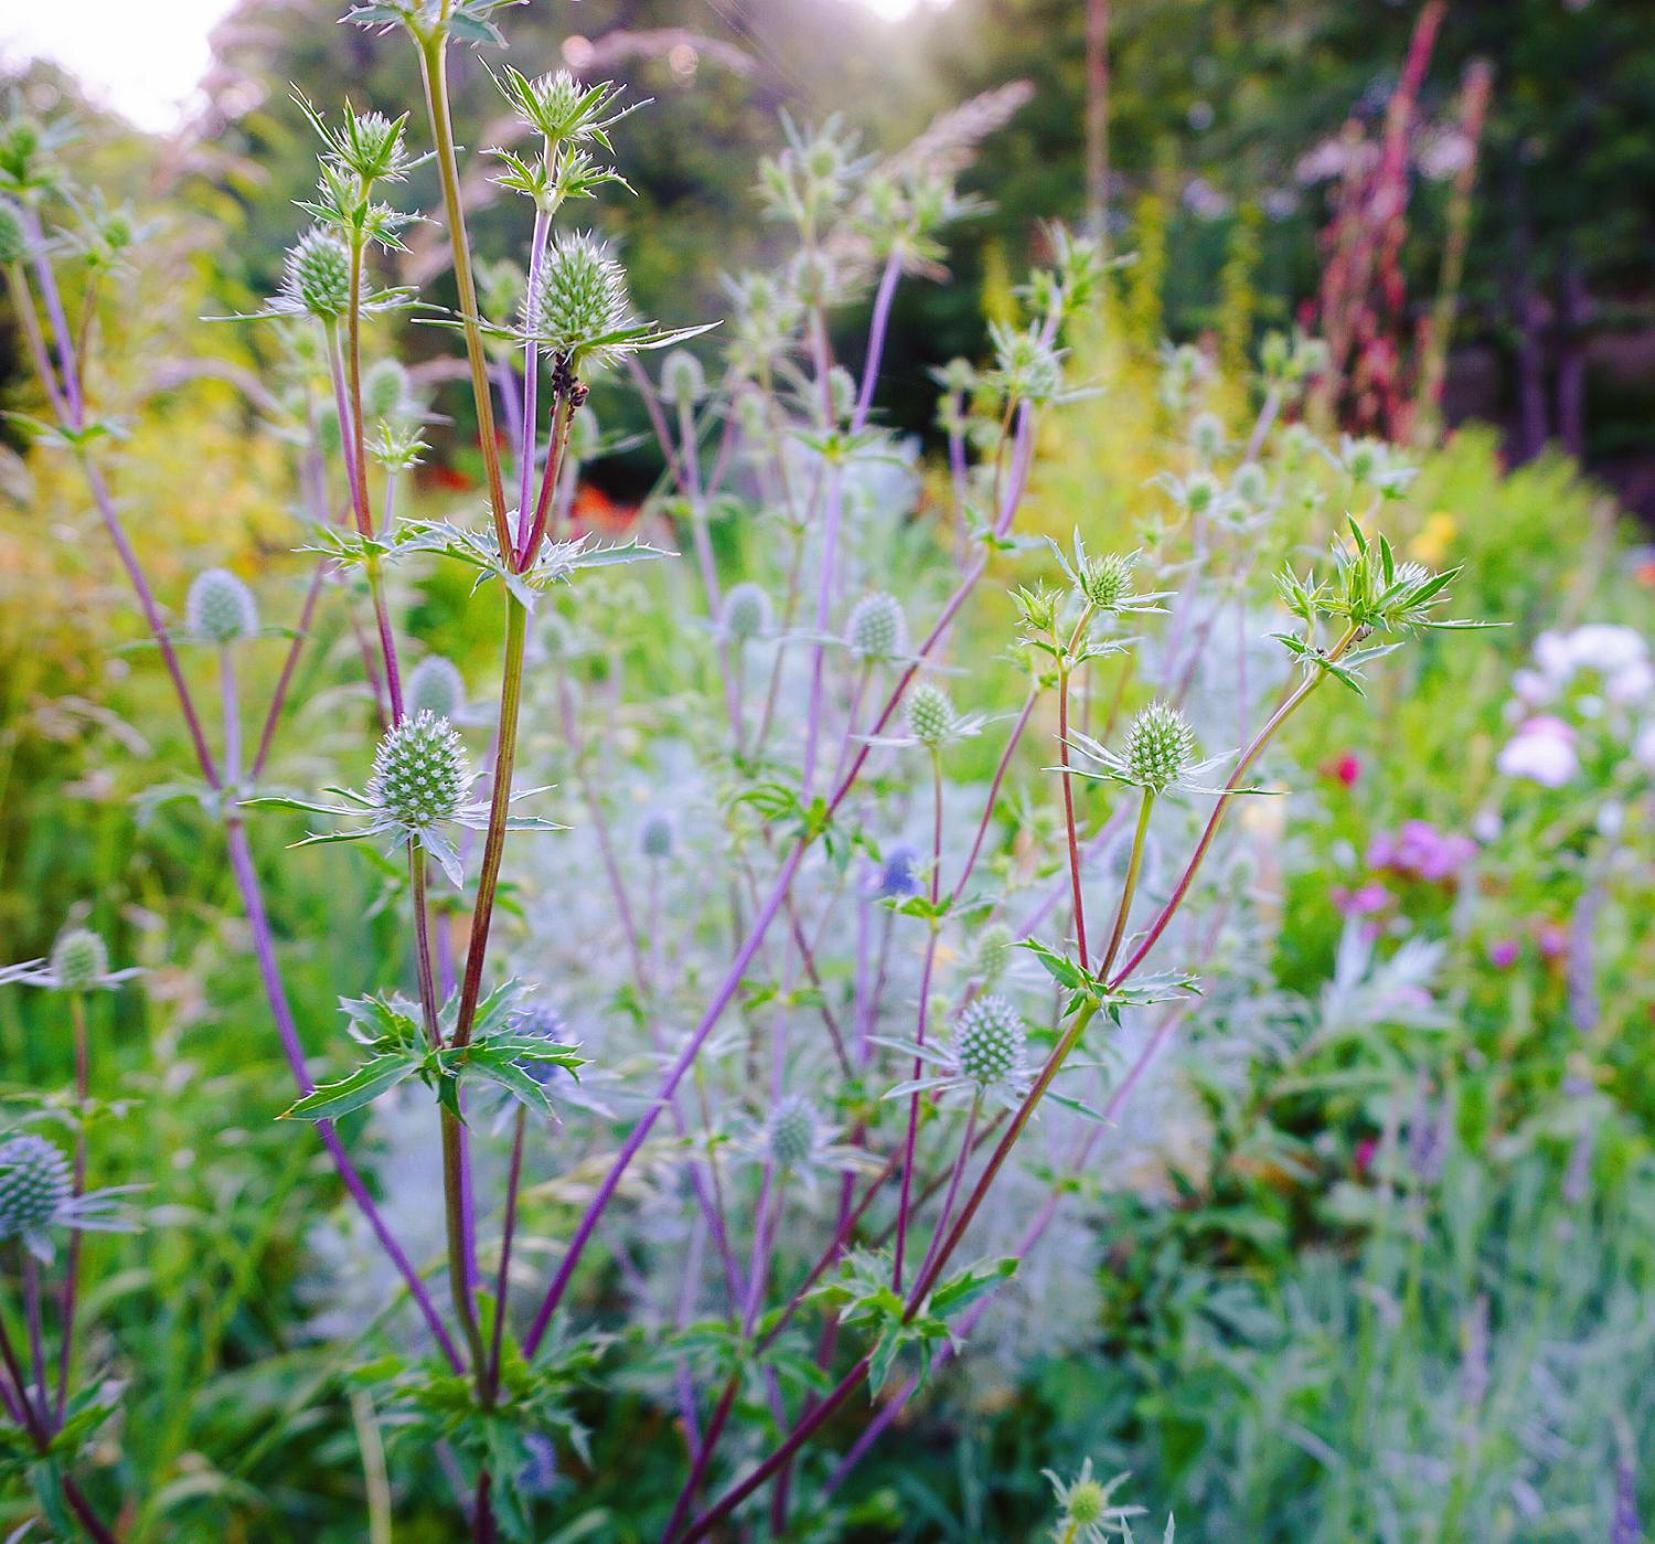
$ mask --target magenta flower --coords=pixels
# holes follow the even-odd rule
[[[1491,942],[1487,950],[1489,962],[1496,968],[1502,970],[1511,968],[1516,962],[1519,956],[1519,943],[1514,939],[1506,938]]]
[[[1456,877],[1476,854],[1476,843],[1466,835],[1443,833],[1427,821],[1409,820],[1394,833],[1384,833],[1375,838],[1368,851],[1367,862],[1374,869],[1387,870],[1428,883],[1443,883]]]

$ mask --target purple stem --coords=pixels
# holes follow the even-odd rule
[[[517,538],[519,551],[526,551],[531,522],[530,503],[538,437],[538,343],[532,335],[524,341],[521,411],[514,428],[518,449],[520,493],[519,497]],[[532,234],[528,275],[528,294],[534,295],[538,289],[550,225],[546,211],[537,205]],[[508,404],[508,415],[513,411],[512,394],[508,388],[501,393]]]

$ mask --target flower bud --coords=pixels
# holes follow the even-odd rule
[[[905,654],[907,649],[907,634],[905,617],[899,601],[887,593],[875,592],[861,598],[851,612],[846,629],[846,642],[853,653],[867,660],[889,660]]]
[[[72,1185],[69,1161],[57,1147],[39,1136],[24,1133],[0,1144],[0,1238],[23,1237],[39,1233],[51,1225],[70,1198]]]
[[[108,952],[102,937],[90,929],[75,927],[64,930],[54,943],[50,957],[50,968],[59,988],[68,991],[83,992],[96,986],[108,974]]]
[[[190,633],[201,640],[224,645],[252,635],[258,628],[257,607],[251,591],[238,577],[224,569],[208,569],[198,575],[191,585],[186,599],[186,624]]]
[[[324,321],[336,320],[348,313],[350,302],[351,258],[345,244],[331,233],[318,228],[307,232],[287,251],[284,288],[303,310]]]
[[[723,611],[723,625],[729,636],[738,642],[747,642],[762,635],[769,629],[772,617],[771,601],[765,590],[755,582],[747,581],[734,586],[726,593]]]
[[[1162,700],[1156,700],[1138,714],[1129,728],[1125,760],[1132,780],[1141,786],[1159,793],[1176,781],[1193,759],[1193,734],[1187,721],[1179,710]]]
[[[447,720],[422,710],[415,718],[405,718],[386,733],[377,749],[367,793],[374,803],[405,827],[421,828],[454,816],[460,808],[471,779],[469,761],[460,737]]]
[[[985,1089],[1002,1082],[1022,1071],[1026,1045],[1026,1030],[1021,1018],[1011,1003],[1001,996],[989,995],[977,999],[960,1014],[955,1030],[954,1046],[961,1074]]]
[[[410,673],[404,691],[404,706],[407,717],[416,718],[422,713],[427,713],[434,718],[452,720],[457,718],[465,703],[465,684],[459,671],[447,658],[431,654],[419,662]]]
[[[948,739],[957,721],[957,714],[947,693],[931,683],[922,682],[915,685],[908,694],[905,706],[906,720],[910,735],[920,743],[935,748]]]
[[[1107,612],[1115,610],[1131,592],[1131,573],[1133,562],[1132,557],[1115,554],[1105,554],[1088,560],[1080,574],[1086,599],[1099,611]]]

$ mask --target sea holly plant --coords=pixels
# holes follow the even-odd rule
[[[523,238],[494,264],[474,259],[447,74],[452,48],[496,43],[508,8],[481,0],[377,0],[346,19],[418,54],[421,110],[292,108],[319,139],[318,171],[262,329],[288,349],[273,409],[304,506],[294,543],[312,575],[292,628],[260,628],[276,590],[215,567],[162,598],[123,525],[118,407],[87,391],[91,330],[67,324],[52,156],[0,155],[16,217],[7,266],[51,431],[39,450],[74,460],[171,681],[295,1090],[278,1098],[294,1142],[320,1140],[395,1286],[336,1360],[354,1395],[385,1414],[400,1481],[440,1469],[475,1540],[608,1528],[575,1492],[603,1481],[579,1414],[597,1399],[636,1401],[681,1475],[670,1497],[628,1491],[629,1531],[676,1541],[787,1530],[821,1515],[890,1422],[985,1331],[1178,1027],[1199,1010],[1230,915],[1252,904],[1235,874],[1234,801],[1293,780],[1279,741],[1327,676],[1356,687],[1413,631],[1469,625],[1441,619],[1450,580],[1397,559],[1376,506],[1334,534],[1322,514],[1327,483],[1384,492],[1387,518],[1409,482],[1390,454],[1309,456],[1276,360],[1252,429],[1218,419],[1209,360],[1191,345],[1170,352],[1158,401],[1168,464],[1137,494],[1132,539],[1089,508],[1063,545],[1030,531],[1026,498],[1047,425],[1087,398],[1076,338],[1107,318],[1115,269],[1099,242],[1058,229],[990,335],[987,359],[945,371],[949,476],[936,500],[882,410],[883,354],[900,286],[945,277],[946,228],[975,207],[953,182],[1008,106],[985,98],[889,157],[865,151],[843,123],[787,124],[758,195],[785,251],[774,272],[731,275],[725,328],[658,326],[638,316],[619,249],[570,221],[574,209],[628,191],[616,157],[632,105],[613,84],[502,67],[493,76],[518,132],[475,166],[513,196]],[[290,1007],[253,841],[359,847],[324,858],[371,868],[407,945],[363,960],[314,1066]],[[482,486],[448,502],[408,478],[438,417],[391,354],[400,324],[464,346]],[[588,391],[597,377],[635,389],[664,472],[630,532],[601,540],[580,525],[579,474],[606,446]],[[342,770],[287,777],[278,746],[326,607],[350,629]],[[414,216],[389,201],[422,162],[435,168],[457,303],[441,313],[395,279]],[[494,667],[411,643],[402,587],[444,570],[501,639]],[[62,1196],[62,1163],[26,1144],[0,1207],[25,1245],[98,1209]],[[1065,1537],[1125,1536],[1128,1512],[1087,1471],[1057,1487]],[[79,993],[119,982],[81,939],[12,973],[15,983]],[[72,1399],[43,1414],[20,1361],[5,1408],[38,1461],[53,1460]],[[283,642],[277,686],[243,745],[247,652],[261,639]],[[1332,542],[1328,570],[1263,584],[1255,560]],[[406,1127],[424,1164],[352,1160]],[[1278,602],[1287,616],[1262,673],[1252,651]],[[493,703],[468,702],[465,679],[499,681]]]

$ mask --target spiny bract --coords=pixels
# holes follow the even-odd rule
[[[851,612],[846,628],[846,640],[853,653],[870,660],[887,660],[897,657],[906,651],[907,641],[905,615],[899,602],[887,593],[875,592],[861,598]]]
[[[1138,714],[1129,729],[1125,759],[1130,776],[1139,785],[1159,792],[1176,782],[1193,759],[1194,743],[1192,730],[1181,712],[1163,700],[1156,700]]]
[[[64,1154],[51,1143],[36,1135],[24,1134],[0,1143],[0,1238],[25,1237],[41,1233],[55,1221],[71,1194],[70,1164]]]
[[[1022,1069],[1026,1042],[1026,1031],[1020,1016],[1010,1002],[998,995],[980,997],[961,1012],[955,1031],[955,1049],[961,1074],[984,1088],[1016,1075]]]
[[[596,341],[623,328],[628,322],[629,304],[624,271],[603,242],[588,233],[572,233],[558,238],[546,253],[533,290],[526,300],[528,330],[554,354],[570,358],[590,350]]]
[[[258,627],[256,602],[248,586],[233,574],[223,569],[209,569],[198,575],[191,585],[186,602],[186,621],[190,633],[200,639],[223,645],[250,636]]]
[[[108,972],[108,957],[107,948],[101,936],[87,928],[68,928],[60,934],[53,946],[50,958],[51,971],[60,989],[68,991],[85,991],[96,985]]]
[[[460,737],[447,720],[424,710],[411,719],[405,718],[387,733],[377,748],[368,793],[373,802],[405,827],[420,828],[453,817],[460,808],[471,779],[469,761]]]
[[[450,660],[438,655],[431,655],[420,661],[410,674],[405,687],[405,708],[409,717],[416,718],[425,712],[435,718],[451,720],[457,718],[465,702],[465,685],[457,668]]]
[[[726,595],[723,613],[724,628],[732,639],[744,642],[760,636],[769,629],[772,613],[771,601],[766,591],[757,583],[746,581],[733,586]]]
[[[923,682],[913,687],[907,698],[905,710],[908,729],[913,738],[923,744],[934,747],[944,742],[949,736],[957,721],[955,709],[947,693],[931,683]]]
[[[779,1168],[794,1168],[807,1161],[814,1152],[819,1120],[815,1106],[806,1098],[796,1095],[783,1098],[773,1109],[765,1127],[765,1144],[768,1155]]]

